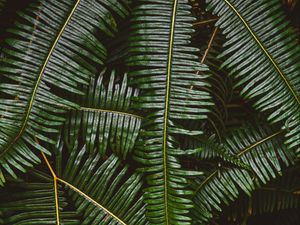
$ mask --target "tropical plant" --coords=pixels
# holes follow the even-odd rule
[[[0,16],[14,20],[14,24],[1,25],[0,82],[0,224],[11,225],[42,224],[71,225],[112,224],[135,225],[154,224],[177,225],[200,224],[240,225],[283,224],[298,225],[300,221],[300,178],[299,174],[300,138],[300,58],[299,33],[289,21],[298,6],[299,1],[260,0],[27,0],[20,8],[13,6],[18,0],[0,1]]]

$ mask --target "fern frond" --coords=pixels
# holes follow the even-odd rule
[[[38,173],[34,176],[36,180],[31,182],[19,180],[20,181],[10,180],[9,184],[1,190],[1,196],[0,209],[1,213],[0,217],[1,224],[5,224],[9,225],[14,224],[49,224],[49,222],[55,225],[55,202],[53,196],[53,182],[49,178],[49,177],[42,173]],[[60,222],[63,224],[80,224],[80,216],[76,211],[68,209],[69,204],[67,200],[61,185],[59,185],[59,189],[58,195],[60,210]],[[7,194],[14,190],[14,194]]]
[[[1,190],[1,201],[0,205],[1,215],[4,224],[10,225],[14,224],[70,224],[113,224],[132,225],[139,224],[143,225],[147,223],[145,216],[145,206],[142,198],[140,194],[142,184],[141,175],[135,173],[129,174],[129,169],[127,165],[123,166],[118,156],[112,155],[104,161],[98,154],[90,154],[84,146],[82,149],[73,149],[72,153],[68,154],[63,164],[57,156],[55,168],[43,153],[45,167],[45,171],[39,171],[33,170],[29,179],[34,181],[11,182]],[[58,142],[56,152],[63,151],[63,144]],[[13,194],[7,195],[13,190]]]
[[[106,56],[106,49],[97,37],[97,32],[101,31],[101,34],[111,36],[116,30],[116,22],[115,15],[124,16],[127,12],[123,3],[116,0],[110,1],[103,1],[75,0],[71,1],[55,0],[41,0],[24,11],[19,13],[20,19],[10,31],[12,37],[6,40],[7,47],[3,49],[5,56],[2,60],[2,65],[0,69],[1,74],[9,79],[10,83],[0,83],[0,91],[5,95],[0,101],[0,182],[2,186],[4,181],[3,175],[4,171],[15,177],[14,169],[25,171],[26,167],[35,165],[39,160],[35,153],[37,149],[46,153],[50,153],[40,145],[36,143],[35,138],[45,142],[54,143],[51,134],[56,132],[65,119],[62,115],[66,111],[59,106],[76,108],[78,106],[69,100],[66,94],[59,96],[53,93],[53,89],[59,89],[59,93],[64,92],[82,94],[81,86],[87,84],[96,71],[96,65],[102,64]]]
[[[101,156],[105,155],[108,147],[117,155],[125,159],[127,155],[131,152],[133,148],[140,129],[141,121],[142,117],[139,116],[130,112],[130,108],[132,99],[137,97],[137,90],[127,86],[127,74],[124,74],[122,83],[116,82],[115,74],[114,70],[108,74],[110,78],[107,87],[104,84],[104,78],[106,73],[105,69],[96,80],[92,78],[89,86],[86,91],[86,98],[79,99],[80,108],[71,111],[66,125],[64,137],[68,144],[70,151],[75,147],[78,147],[79,136],[83,139],[88,151],[92,152],[97,151]]]
[[[289,24],[278,0],[265,0],[259,1],[251,0],[247,1],[237,0],[207,0],[210,9],[212,9],[214,14],[220,17],[216,25],[221,28],[227,40],[223,46],[226,48],[220,57],[227,57],[222,65],[231,70],[231,72],[238,80],[238,86],[243,87],[241,94],[245,99],[250,99],[254,101],[254,107],[261,112],[267,111],[269,115],[269,120],[273,123],[281,121],[287,131],[286,138],[286,143],[289,148],[295,148],[297,152],[300,148],[300,74],[299,70],[300,48],[297,35]]]
[[[296,192],[300,184],[299,180],[291,176],[284,176],[278,180],[274,181],[267,185],[260,188],[253,193],[251,197],[247,196],[242,196],[232,205],[230,210],[232,214],[237,214],[240,216],[245,216],[251,209],[251,216],[261,215],[290,209],[295,209],[299,208],[300,204],[300,197]]]
[[[186,153],[179,148],[176,135],[193,135],[202,134],[200,130],[191,131],[180,122],[188,120],[203,120],[207,118],[208,109],[211,104],[209,94],[205,91],[200,90],[196,87],[209,87],[205,80],[208,75],[208,69],[205,65],[201,65],[196,54],[198,49],[190,46],[190,40],[193,32],[192,23],[195,19],[191,14],[191,7],[186,0],[175,0],[159,1],[153,0],[145,1],[141,0],[136,3],[133,13],[129,50],[130,56],[126,63],[131,67],[129,74],[130,84],[140,89],[140,94],[134,106],[143,111],[146,116],[143,120],[140,138],[136,146],[135,159],[145,166],[142,170],[148,174],[147,179],[149,186],[145,190],[145,200],[148,204],[147,216],[152,224],[191,224],[191,219],[188,215],[189,209],[193,207],[192,201],[187,197],[193,193],[187,188],[188,182],[186,176],[201,174],[197,172],[189,171],[183,169],[177,157]]]
[[[212,212],[215,210],[222,211],[221,204],[228,204],[239,196],[240,193],[243,192],[249,195],[257,188],[280,175],[282,171],[282,162],[287,166],[293,164],[293,154],[289,154],[284,145],[278,141],[278,140],[283,131],[274,132],[270,129],[255,126],[236,130],[227,137],[224,143],[224,149],[230,154],[234,155],[241,160],[243,164],[247,165],[252,171],[234,167],[226,167],[228,166],[220,164],[211,170],[208,170],[203,178],[195,180],[195,186],[196,194],[194,200],[196,206],[193,212],[196,221],[201,222],[206,221],[213,216]]]
[[[220,142],[216,139],[215,135],[212,136],[199,138],[195,137],[188,139],[187,138],[187,143],[184,147],[186,148],[184,149],[199,149],[199,151],[194,154],[194,158],[201,162],[199,162],[199,164],[206,163],[204,162],[220,161],[223,163],[228,163],[232,164],[232,166],[240,167],[248,170],[248,166],[241,161],[241,159],[236,156],[236,155],[229,152],[225,149],[223,145],[219,143]]]
[[[294,216],[299,208],[300,204],[299,187],[300,184],[299,173],[296,167],[284,172],[284,176],[280,177],[266,185],[258,189],[253,192],[252,196],[240,195],[238,199],[232,204],[225,208],[218,221],[226,220],[231,221],[235,221],[235,224],[241,224],[244,218],[248,218],[248,224],[261,224],[267,218],[272,217],[277,218],[275,223],[275,221],[267,220],[272,224],[296,224],[297,219]],[[284,221],[279,218],[288,213],[290,219],[285,218]]]

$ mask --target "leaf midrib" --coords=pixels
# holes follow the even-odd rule
[[[275,137],[283,133],[283,131],[281,130],[279,131],[274,133],[262,139],[257,141],[257,142],[252,144],[248,147],[241,151],[241,152],[235,155],[238,157],[240,157],[246,153],[253,149],[257,146],[262,144],[269,140],[270,140]],[[201,190],[204,185],[216,175],[219,169],[219,168],[212,173],[200,184],[196,190],[195,189],[194,195]]]
[[[243,17],[231,3],[227,0],[223,0],[233,11],[240,19],[246,28],[263,51],[267,57],[271,62],[279,74],[286,85],[300,107],[300,99],[297,95],[297,94],[279,67],[273,58],[268,51],[264,46],[251,28],[247,22]]]
[[[174,0],[172,16],[172,19],[170,29],[170,37],[169,41],[168,58],[167,73],[166,90],[165,105],[164,116],[164,120],[163,141],[163,164],[164,172],[163,170],[164,178],[164,203],[165,214],[166,224],[169,224],[168,205],[168,186],[167,165],[167,135],[168,125],[169,109],[169,105],[170,85],[171,77],[172,61],[173,57],[172,56],[173,52],[174,32],[175,30],[176,12],[178,1],[179,0]]]
[[[38,91],[39,85],[42,79],[42,77],[54,50],[57,44],[65,29],[74,13],[78,6],[81,0],[77,0],[77,1],[69,15],[66,20],[63,26],[57,36],[44,62],[35,85],[27,108],[26,111],[22,125],[18,133],[15,138],[11,141],[5,149],[5,150],[1,152],[0,157],[0,158],[4,156],[9,149],[17,142],[22,135],[26,128],[33,105],[37,91]]]
[[[250,145],[250,146],[246,148],[242,151],[235,155],[238,157],[239,157],[245,154],[257,146],[277,136],[283,133],[283,131],[281,130],[268,136],[267,137],[260,140],[255,143]]]
[[[80,107],[81,108],[75,110],[90,112],[102,113],[100,112],[108,113],[117,114],[119,115],[133,117],[138,119],[142,119],[144,117],[134,114],[121,111],[112,110],[108,109],[93,108],[87,107]]]
[[[58,198],[57,181],[58,181],[62,183],[80,195],[86,199],[91,203],[105,211],[108,214],[116,220],[121,224],[124,225],[128,225],[118,217],[116,215],[100,204],[95,200],[65,180],[57,176],[52,167],[46,156],[42,151],[41,153],[48,168],[53,178],[54,185],[55,205],[56,205],[55,209],[56,215],[57,225],[60,225],[59,203]]]

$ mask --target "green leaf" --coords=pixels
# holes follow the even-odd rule
[[[106,70],[104,70],[96,80],[92,79],[86,91],[86,98],[79,99],[80,108],[70,111],[65,130],[65,138],[67,141],[70,152],[76,146],[78,146],[79,135],[83,140],[89,152],[93,152],[98,151],[101,156],[105,155],[108,147],[117,155],[125,159],[132,150],[139,132],[142,118],[139,116],[130,112],[130,109],[132,98],[137,97],[137,90],[127,86],[127,74],[123,74],[123,79],[121,83],[115,81],[115,71],[106,74]],[[109,75],[109,82],[106,88],[104,84],[105,75]]]
[[[220,17],[216,25],[222,29],[227,40],[224,45],[225,49],[219,57],[227,57],[222,65],[231,70],[231,73],[239,80],[238,85],[243,88],[241,94],[244,98],[253,100],[255,108],[261,112],[267,112],[269,116],[268,119],[273,123],[281,121],[284,129],[289,131],[286,135],[286,143],[289,148],[295,148],[298,152],[300,148],[300,75],[299,69],[300,65],[300,47],[297,40],[298,36],[289,24],[278,0],[265,0],[259,1],[251,0],[247,1],[237,0],[222,0],[218,1],[210,0],[206,0],[215,15]]]
[[[80,225],[89,224],[120,224],[124,225],[147,224],[145,216],[145,206],[141,195],[142,179],[141,175],[136,173],[129,173],[129,169],[128,165],[123,166],[121,161],[117,156],[113,155],[104,160],[97,154],[90,154],[85,146],[81,149],[75,149],[69,154],[64,154],[66,157],[63,162],[57,157],[56,168],[62,169],[55,171],[47,157],[43,155],[48,168],[45,166],[43,171],[33,170],[30,174],[29,181],[13,181],[1,190],[1,199],[0,208],[3,224],[11,225],[30,224],[66,224],[70,225],[76,224]],[[56,151],[59,156],[63,150],[63,143],[59,141]],[[13,194],[7,194],[13,190]]]
[[[16,176],[14,170],[16,169],[24,171],[26,167],[32,166],[40,161],[34,154],[37,149],[49,154],[47,150],[37,144],[35,139],[46,142],[53,143],[52,134],[57,132],[65,119],[63,106],[75,108],[78,106],[70,101],[67,93],[83,94],[81,85],[87,85],[91,77],[95,74],[97,65],[102,64],[106,56],[106,49],[97,37],[97,31],[106,36],[112,36],[116,30],[115,14],[124,17],[127,13],[124,3],[115,0],[111,1],[98,1],[78,0],[74,1],[52,0],[41,0],[19,14],[20,18],[10,30],[12,37],[6,40],[7,47],[2,50],[6,54],[1,60],[0,72],[3,78],[7,77],[9,82],[0,84],[0,92],[4,95],[0,100],[0,178],[0,186],[5,182],[3,173],[8,173],[12,176]],[[55,95],[53,90],[58,90]]]
[[[275,223],[271,223],[272,225],[279,224],[297,224],[293,214],[299,215],[296,210],[299,209],[300,202],[299,191],[300,179],[298,179],[299,175],[299,171],[292,168],[285,171],[284,176],[280,177],[266,185],[260,188],[253,192],[252,196],[240,195],[238,199],[233,203],[226,207],[219,220],[221,221],[225,218],[229,220],[234,220],[238,222],[244,220],[244,218],[249,217],[249,220],[253,221],[257,221],[256,224],[261,224],[260,221],[267,218],[276,218]],[[281,218],[286,211],[289,215],[287,221],[287,218]],[[294,223],[289,223],[294,220]]]
[[[9,225],[12,224],[16,225],[35,224],[56,224],[55,205],[55,201],[53,193],[53,182],[44,174],[38,173],[38,178],[34,181],[30,182],[24,181],[10,181],[8,185],[1,190],[1,198],[0,209],[1,213],[0,217],[2,220],[0,223]],[[58,195],[60,211],[60,223],[70,225],[80,224],[80,215],[73,210],[68,209],[69,205],[61,184],[59,187]],[[15,190],[13,194],[11,194],[11,190]]]
[[[214,210],[222,211],[221,204],[223,203],[228,204],[239,196],[243,192],[249,195],[257,188],[271,180],[281,175],[283,166],[282,163],[288,166],[293,164],[294,155],[287,150],[280,140],[280,135],[283,135],[282,131],[276,132],[267,127],[249,126],[232,132],[228,135],[223,145],[227,153],[235,156],[241,160],[244,165],[251,169],[243,169],[231,166],[227,166],[221,163],[206,172],[202,179],[196,179],[194,185],[196,194],[194,200],[196,206],[193,212],[195,221],[201,222],[208,221],[212,216]]]
[[[211,96],[200,88],[209,86],[204,79],[208,77],[208,68],[199,62],[197,55],[198,49],[190,46],[191,36],[194,31],[192,23],[195,19],[191,13],[191,7],[188,2],[175,0],[161,1],[154,0],[146,1],[141,0],[136,3],[133,13],[129,46],[129,57],[126,63],[131,67],[129,74],[130,84],[139,88],[141,92],[134,105],[138,109],[142,110],[146,115],[142,123],[142,129],[139,140],[136,145],[135,160],[146,166],[140,170],[148,174],[146,178],[149,186],[145,190],[145,200],[147,204],[147,216],[151,224],[191,224],[191,219],[188,214],[189,210],[194,206],[189,196],[193,192],[187,188],[188,184],[187,177],[201,174],[200,172],[188,171],[182,167],[177,157],[179,152],[184,152],[179,149],[179,144],[175,137],[179,135],[198,135],[203,132],[199,130],[190,131],[180,122],[188,120],[205,120],[211,104]]]

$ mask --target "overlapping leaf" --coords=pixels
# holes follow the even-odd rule
[[[10,175],[15,176],[14,169],[24,171],[26,167],[31,166],[40,160],[35,156],[34,149],[38,149],[44,152],[48,152],[35,142],[35,138],[41,141],[52,143],[51,134],[57,132],[57,127],[61,125],[65,118],[60,115],[66,111],[59,106],[78,107],[73,103],[68,101],[63,91],[71,93],[82,94],[81,86],[87,84],[96,71],[96,65],[102,64],[106,56],[106,49],[96,36],[99,31],[102,35],[111,36],[116,30],[116,21],[113,15],[124,16],[127,12],[122,1],[108,1],[74,0],[70,1],[58,0],[40,0],[20,14],[20,19],[10,31],[12,37],[6,41],[7,47],[2,51],[6,54],[2,60],[0,71],[4,81],[4,76],[8,78],[9,82],[0,84],[0,90],[3,94],[0,100],[0,185],[4,182],[3,172],[7,171]],[[52,91],[56,89],[56,95]]]
[[[243,163],[241,159],[235,155],[225,149],[223,145],[218,142],[214,136],[209,137],[201,139],[200,140],[195,138],[188,141],[189,145],[188,149],[200,149],[202,150],[195,153],[195,158],[202,161],[207,162],[220,159],[224,162],[226,162],[241,168],[248,169],[248,168],[247,164]]]
[[[193,212],[195,221],[201,222],[206,221],[213,216],[212,212],[215,210],[221,211],[221,205],[225,203],[227,204],[237,198],[242,191],[249,195],[258,187],[276,177],[280,175],[282,170],[282,162],[287,166],[292,164],[294,155],[289,153],[284,145],[278,141],[283,132],[272,132],[272,130],[268,128],[263,128],[256,126],[237,130],[227,137],[223,147],[225,148],[227,153],[237,157],[241,160],[243,164],[247,165],[251,170],[232,166],[228,166],[220,164],[215,166],[212,170],[208,170],[205,177],[196,180],[195,185],[196,194],[194,199],[196,206]]]
[[[116,154],[125,159],[126,157],[132,150],[139,132],[141,121],[141,117],[130,112],[130,107],[132,98],[137,97],[137,90],[127,86],[127,74],[125,74],[121,83],[115,81],[115,70],[107,74],[109,77],[109,81],[108,86],[104,85],[105,69],[96,80],[92,78],[89,86],[86,91],[86,98],[80,101],[80,108],[73,110],[70,112],[65,131],[66,132],[65,136],[68,141],[69,148],[74,148],[74,146],[78,146],[78,136],[83,139],[83,143],[86,145],[87,149],[91,152],[97,151],[102,157],[106,152],[108,147]]]
[[[208,87],[206,80],[208,68],[200,64],[196,53],[198,49],[190,46],[190,39],[193,32],[192,23],[195,19],[191,14],[191,7],[186,0],[169,0],[165,1],[149,0],[138,0],[134,9],[131,30],[128,65],[132,68],[129,73],[130,84],[139,88],[141,92],[136,102],[135,107],[143,111],[146,116],[142,125],[141,138],[136,146],[135,159],[146,166],[142,170],[148,174],[146,178],[149,186],[145,190],[145,200],[148,205],[147,210],[147,215],[151,224],[191,224],[191,219],[187,214],[193,206],[192,201],[187,197],[193,193],[187,189],[188,182],[186,176],[199,174],[199,172],[194,172],[183,169],[177,157],[186,153],[180,149],[176,139],[176,135],[191,135],[202,134],[200,130],[190,131],[181,125],[181,121],[192,120],[203,120],[207,118],[208,107],[211,103],[209,94],[196,87]]]
[[[247,1],[239,0],[207,0],[209,7],[213,9],[213,13],[220,17],[216,25],[220,27],[227,39],[224,45],[225,49],[220,57],[227,57],[224,64],[239,81],[238,86],[244,87],[241,93],[244,98],[253,100],[255,108],[260,111],[265,111],[269,113],[269,121],[274,122],[282,121],[282,123],[287,130],[286,138],[286,143],[289,148],[296,148],[299,152],[300,142],[300,60],[300,47],[297,40],[297,35],[289,24],[278,0],[263,0],[259,1],[251,0]]]
[[[12,225],[13,224],[23,225],[36,224],[56,224],[55,203],[55,199],[53,193],[53,183],[47,175],[38,173],[39,178],[34,182],[29,182],[10,180],[9,184],[1,190],[0,214],[0,224]],[[63,189],[61,185],[59,185],[58,195],[60,211],[60,220],[61,224],[72,225],[80,225],[80,216],[76,211],[68,209],[69,204],[67,200]],[[15,190],[13,194],[11,194],[11,189]]]
[[[271,213],[291,209],[297,209],[300,204],[300,197],[298,193],[299,189],[300,180],[295,178],[294,176],[297,176],[297,172],[289,175],[285,174],[286,176],[282,177],[259,189],[255,191],[251,197],[242,195],[235,203],[231,205],[230,213],[232,216],[235,215],[245,216],[251,209],[251,216],[262,215],[267,213]]]
[[[0,75],[0,186],[5,182],[4,174],[9,177],[8,185],[0,189],[0,224],[69,224],[120,224],[124,225],[163,224],[207,224],[214,215],[218,216],[223,207],[242,196],[246,196],[245,201],[236,201],[243,225],[250,215],[299,208],[298,188],[286,190],[295,180],[282,179],[283,183],[266,184],[281,175],[283,167],[291,165],[295,157],[289,149],[300,148],[300,105],[299,46],[295,32],[290,28],[277,0],[207,0],[214,14],[219,17],[197,23],[197,27],[219,20],[210,40],[205,55],[200,62],[197,48],[192,47],[191,40],[203,39],[194,35],[192,11],[190,1],[197,8],[205,2],[182,0],[38,0],[20,14],[20,18],[12,29],[1,57]],[[260,125],[238,129],[228,135],[227,128],[236,126],[247,120],[261,119],[267,114],[270,123],[276,123],[274,131],[265,121]],[[15,170],[24,171],[40,161],[44,162],[21,179],[16,180]],[[221,49],[217,32],[221,30],[227,40],[222,54],[217,58]],[[248,101],[260,112],[250,118],[245,118],[244,112],[249,112]],[[117,28],[116,21],[121,22],[123,30],[114,38]],[[60,140],[56,142],[58,130],[66,120]],[[236,78],[237,86],[232,83],[227,71]],[[211,17],[199,9],[199,18]],[[96,74],[103,64],[110,69]],[[132,7],[132,19],[127,21],[128,12]],[[132,152],[138,166],[130,158]],[[209,71],[203,62],[209,65],[213,71]],[[219,67],[222,61],[226,71]],[[48,152],[55,152],[52,156],[46,156]],[[238,108],[234,102],[237,96]],[[201,29],[198,34],[205,36]],[[212,110],[212,100],[216,105]],[[186,156],[192,153],[194,158]],[[189,176],[196,176],[192,181]]]
[[[299,175],[299,171],[295,168],[290,170],[285,171],[284,176],[280,177],[266,185],[253,192],[252,196],[240,195],[238,199],[232,204],[225,208],[223,213],[218,221],[236,221],[237,224],[241,224],[247,217],[248,222],[252,224],[262,224],[262,218],[269,223],[273,225],[278,224],[297,224],[297,217],[294,216],[300,214],[296,212],[299,208],[300,202],[299,189],[300,179],[298,179]],[[284,217],[288,212],[288,218]],[[266,217],[269,220],[265,220]],[[274,218],[271,221],[270,218]]]
[[[67,185],[65,186],[69,188],[69,193],[72,197],[75,206],[82,215],[83,218],[80,224],[124,224],[122,225],[131,224],[147,224],[145,213],[146,209],[141,195],[142,179],[141,175],[134,173],[129,174],[129,170],[127,165],[122,167],[120,159],[114,155],[111,155],[104,163],[100,164],[101,160],[100,154],[92,155],[88,155],[87,149],[83,148],[80,151],[72,152],[64,170],[62,174],[62,178],[73,186]],[[73,188],[75,186],[80,192]]]
[[[86,147],[79,149],[75,149],[62,161],[60,156],[64,150],[62,142],[58,142],[56,151],[58,155],[56,158],[55,172],[54,168],[46,157],[44,164],[48,165],[49,171],[45,165],[45,171],[41,172],[37,171],[30,173],[30,180],[34,177],[32,173],[39,177],[33,182],[11,182],[10,186],[6,187],[1,190],[1,199],[0,210],[3,223],[8,225],[13,224],[78,224],[82,225],[87,224],[120,224],[124,225],[131,224],[147,224],[145,216],[145,207],[141,194],[142,179],[140,175],[136,173],[129,173],[129,169],[127,165],[123,166],[120,159],[116,156],[112,155],[104,161],[99,154],[90,154]],[[11,195],[7,195],[12,189],[16,191]]]

